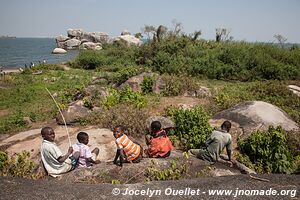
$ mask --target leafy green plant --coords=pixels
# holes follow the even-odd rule
[[[121,181],[117,179],[113,179],[111,182],[111,184],[121,184]]]
[[[93,105],[91,99],[90,99],[86,97],[84,98],[83,99],[84,106],[90,109],[94,108],[93,107]]]
[[[284,132],[281,127],[275,128],[271,127],[265,132],[260,132],[260,131],[252,133],[250,137],[244,140],[238,140],[238,146],[242,154],[247,155],[250,161],[255,165],[254,168],[258,168],[265,172],[280,173],[290,173],[292,170],[292,165],[291,165],[293,158],[289,149],[287,145],[287,141]]]
[[[153,92],[153,87],[155,83],[155,77],[149,76],[144,76],[144,78],[141,84],[142,93],[145,94],[147,94]]]
[[[196,174],[195,174],[197,178],[202,177],[200,178],[212,176],[210,175],[213,170],[215,170],[215,167],[207,166],[205,168],[200,171],[196,172]]]
[[[33,172],[35,165],[30,159],[29,161],[30,153],[25,151],[21,153],[17,153],[15,156],[9,157],[6,152],[4,152],[0,151],[0,172],[2,176],[9,176],[18,177],[29,178],[33,178],[36,176]]]
[[[169,160],[169,165],[168,169],[163,169],[161,170],[156,168],[155,162],[152,162],[152,166],[148,167],[146,170],[146,175],[148,180],[151,181],[157,181],[174,180],[178,180],[183,177],[187,175],[189,170],[189,166],[188,163],[178,164],[175,160],[171,160],[170,162]]]
[[[126,87],[120,90],[111,89],[110,94],[110,95],[106,97],[103,101],[103,105],[108,108],[120,103],[131,103],[135,105],[140,108],[145,107],[147,104],[147,99],[137,92],[134,92],[130,87]]]
[[[149,113],[144,109],[143,108],[139,108],[134,105],[126,103],[121,103],[104,110],[100,112],[96,112],[91,114],[84,119],[80,120],[82,125],[90,124],[99,126],[105,128],[111,129],[111,130],[116,126],[121,124],[127,127],[128,132],[127,133],[128,135],[137,136],[143,136],[144,133],[146,129],[146,125],[145,122],[148,117],[150,117]]]
[[[166,112],[167,112],[167,115],[171,116],[173,119],[175,123],[176,127],[174,131],[169,133],[171,134],[169,135],[176,135],[182,142],[182,140],[186,141],[185,144],[186,148],[190,149],[191,148],[199,148],[205,143],[207,136],[211,133],[213,129],[211,127],[208,122],[209,117],[202,107],[200,105],[189,110],[187,109],[180,109],[172,107],[168,108]]]

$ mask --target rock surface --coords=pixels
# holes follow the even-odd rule
[[[240,136],[243,138],[247,137],[251,132],[259,130],[267,130],[269,126],[282,126],[283,129],[287,131],[295,130],[299,130],[298,124],[293,121],[286,113],[279,108],[271,104],[265,102],[259,101],[248,101],[239,104],[233,107],[218,113],[213,117],[213,120],[221,120],[219,121],[229,120],[234,122],[238,124],[241,129],[243,134]]]
[[[173,121],[168,118],[161,116],[153,116],[149,117],[146,121],[147,126],[150,130],[151,123],[154,121],[159,121],[161,124],[163,129],[165,129],[174,128],[175,126]]]
[[[300,186],[299,176],[295,175],[265,174],[267,175],[256,175],[260,178],[269,180],[268,182],[256,180],[246,175],[241,175],[218,177],[202,178],[174,181],[160,181],[144,183],[115,185],[109,184],[61,183],[56,180],[33,180],[17,178],[0,177],[1,199],[20,199],[27,200],[50,199],[63,199],[67,200],[72,199],[117,199],[121,200],[134,199],[209,199],[252,199],[250,200],[296,199],[300,198],[299,190]],[[269,191],[290,191],[285,195],[260,195],[242,195],[234,196],[237,189],[246,191],[257,190],[266,192]],[[199,189],[199,193],[192,196],[190,192],[182,195],[166,195],[166,192],[170,191],[169,187],[173,192],[184,191],[189,188],[196,191]],[[209,194],[210,190],[224,190],[233,192],[229,195],[215,195]],[[126,190],[139,192],[144,191],[145,195],[125,195]],[[146,192],[150,190],[153,191],[153,196]]]
[[[64,54],[68,52],[64,49],[62,48],[56,48],[51,52],[54,54]]]
[[[102,48],[101,43],[86,42],[80,45],[81,50],[82,49],[97,50],[101,50]]]
[[[199,86],[199,88],[195,90],[191,91],[187,91],[182,95],[185,96],[197,97],[201,98],[206,97],[211,97],[212,95],[209,88],[208,88],[204,86]]]
[[[76,101],[78,102],[73,102],[67,109],[62,111],[62,113],[65,119],[66,123],[67,124],[69,125],[77,122],[81,119],[88,115],[90,112],[90,110],[83,105],[83,101]],[[58,124],[63,125],[64,125],[64,122],[62,117],[59,113],[56,118]]]
[[[76,49],[80,46],[81,42],[80,40],[73,38],[74,39],[67,40],[66,43],[66,48],[69,49]]]
[[[142,41],[138,38],[134,37],[136,36],[125,34],[127,35],[123,35],[119,36],[113,40],[115,41],[113,42],[116,42],[120,40],[126,41],[125,42],[129,45],[133,45],[138,46],[142,44]]]
[[[295,85],[289,85],[288,87],[290,91],[291,91],[296,95],[300,97],[300,87]]]
[[[121,88],[125,88],[123,87],[127,86],[131,87],[133,91],[143,92],[142,91],[142,86],[141,88],[144,78],[144,77],[149,76],[147,77],[152,77],[155,81],[153,86],[152,89],[154,93],[160,93],[164,88],[164,83],[160,76],[158,74],[154,73],[148,73],[144,72],[136,76],[134,76],[130,78],[124,83],[119,87]]]

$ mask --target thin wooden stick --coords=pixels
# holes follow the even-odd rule
[[[45,88],[55,103],[61,115],[64,122],[64,123],[68,137],[69,143],[70,148],[72,146],[71,143],[70,137],[67,125],[66,126],[66,122],[61,110],[58,104],[53,96],[47,88]]]
[[[250,174],[249,173],[249,177],[256,180],[267,182],[271,181],[267,179],[266,179],[253,176]]]

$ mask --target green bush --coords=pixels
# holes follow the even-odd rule
[[[35,166],[35,165],[30,159],[29,161],[30,154],[29,152],[23,151],[22,153],[18,153],[14,156],[13,157],[9,157],[6,152],[0,151],[0,172],[1,176],[9,176],[27,178],[35,178],[35,174],[33,173]]]
[[[189,167],[188,162],[181,163],[177,161],[177,163],[175,160],[171,160],[170,162],[169,160],[169,165],[168,169],[157,169],[154,162],[152,162],[152,166],[148,167],[146,170],[146,172],[147,180],[152,181],[157,181],[174,180],[178,180],[182,178],[187,175],[189,171]]]
[[[101,55],[98,51],[88,50],[83,50],[85,51],[81,51],[76,59],[77,65],[84,69],[94,69],[101,65],[102,64],[104,59],[102,53]]]
[[[110,95],[105,98],[102,103],[106,108],[109,108],[116,105],[120,103],[131,103],[140,108],[145,107],[147,104],[147,99],[138,92],[134,92],[130,87],[126,87],[120,90],[112,89],[110,91]]]
[[[185,145],[187,149],[196,148],[200,148],[205,142],[207,138],[207,136],[211,134],[213,129],[211,127],[208,122],[209,117],[202,107],[198,106],[191,109],[190,110],[186,109],[170,108],[167,110],[167,114],[173,118],[176,127],[174,131],[170,133],[170,135],[174,135],[178,137],[180,141],[185,141]]]
[[[165,85],[163,92],[163,95],[166,96],[174,96],[183,95],[185,92],[190,91],[195,91],[199,86],[197,85],[197,81],[192,77],[181,76],[169,75],[164,75],[163,78]]]
[[[251,80],[289,80],[295,80],[300,79],[300,49],[294,49],[292,50],[279,48],[273,45],[266,44],[239,42],[217,42],[201,40],[194,41],[189,37],[177,35],[163,37],[159,42],[149,41],[138,47],[132,46],[128,46],[121,42],[114,45],[108,44],[103,46],[103,50],[96,53],[85,51],[81,52],[75,62],[78,67],[82,67],[87,69],[100,68],[119,66],[136,66],[140,65],[150,67],[154,70],[163,73],[167,73],[171,75],[186,75],[207,77],[211,79],[248,81]]]
[[[152,92],[153,92],[153,87],[155,83],[155,77],[149,76],[144,76],[144,78],[141,84],[141,89],[143,94],[148,94]]]
[[[134,105],[126,103],[121,103],[123,104],[118,104],[100,112],[96,112],[91,114],[81,121],[81,124],[84,125],[89,124],[96,125],[100,127],[107,128],[112,130],[115,126],[120,125],[124,125],[126,128],[127,126],[128,134],[129,135],[142,137],[147,127],[146,126],[146,119],[151,116],[144,109],[138,108]]]
[[[252,133],[250,137],[244,140],[239,140],[238,145],[240,152],[248,157],[251,162],[255,165],[255,168],[260,168],[263,172],[282,173],[288,173],[292,172],[292,162],[293,158],[289,149],[287,145],[287,141],[284,132],[281,127],[275,128],[271,127],[265,132],[261,132],[259,131]]]

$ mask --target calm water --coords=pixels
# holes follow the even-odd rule
[[[51,38],[17,38],[15,39],[0,39],[0,66],[9,67],[24,67],[26,63],[28,67],[31,62],[38,64],[40,60],[41,62],[44,60],[48,63],[60,63],[74,59],[78,55],[78,51],[74,50],[70,51],[66,54],[51,54],[52,50],[56,47],[55,39]]]

